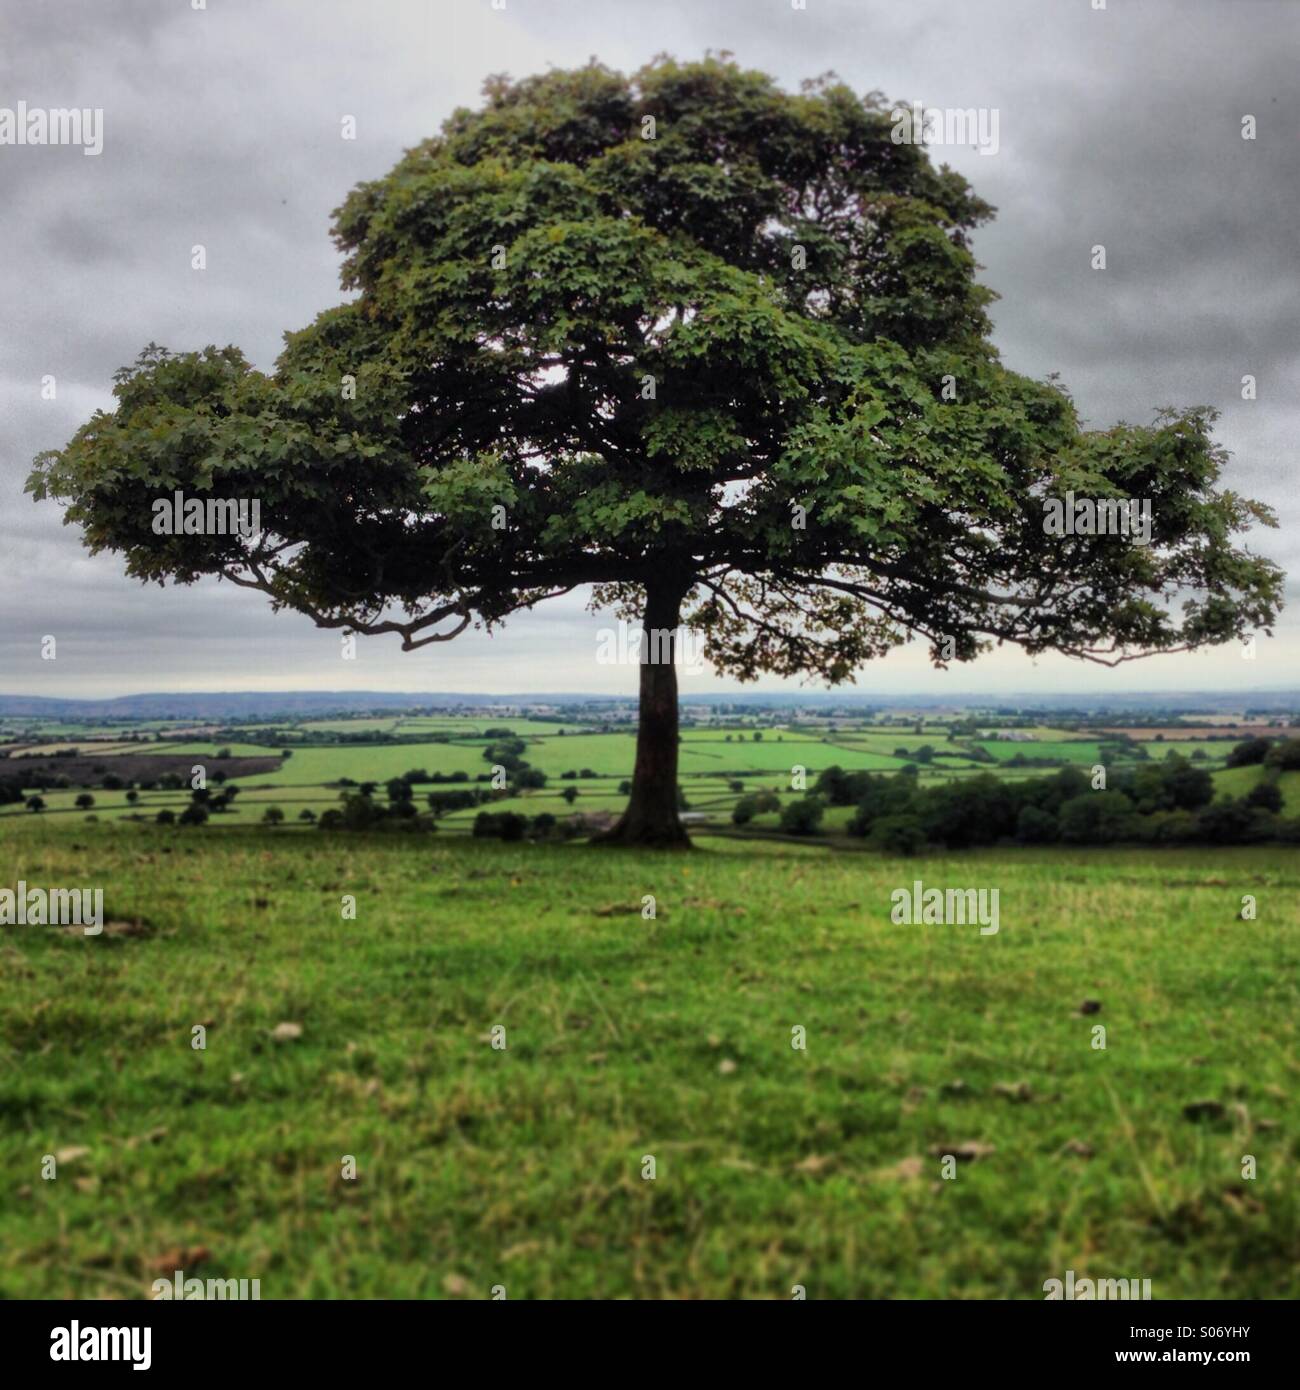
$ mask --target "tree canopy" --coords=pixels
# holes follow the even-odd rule
[[[1085,432],[1065,389],[1006,370],[995,351],[969,235],[993,210],[919,144],[895,143],[889,105],[826,76],[793,95],[723,55],[685,64],[663,56],[629,77],[599,65],[486,84],[482,108],[459,110],[384,177],[354,188],[334,216],[348,300],[290,335],[272,372],[256,371],[235,346],[174,354],[152,345],[115,379],[116,411],[97,413],[63,449],[37,459],[29,490],[63,499],[91,549],[121,551],[129,574],[157,582],[220,575],[333,628],[397,635],[412,650],[590,584],[596,601],[671,630],[685,614],[718,672],[747,680],[766,672],[841,681],[912,635],[929,641],[935,661],[970,660],[993,641],[1109,662],[1248,636],[1271,625],[1280,600],[1280,572],[1234,540],[1269,510],[1216,486],[1225,463],[1208,407],[1159,411],[1150,423]],[[632,795],[645,823],[676,837],[676,690],[670,672],[642,669],[643,744]],[[259,534],[157,535],[150,504],[174,491],[260,500]],[[1148,501],[1154,524],[1148,545],[1121,534],[1052,534],[1044,524],[1045,502],[1066,496]]]

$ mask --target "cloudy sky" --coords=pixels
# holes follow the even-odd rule
[[[985,282],[998,292],[994,338],[1009,366],[1036,376],[1059,371],[1091,427],[1149,419],[1155,406],[1208,403],[1221,409],[1220,439],[1234,454],[1227,486],[1273,505],[1282,524],[1250,542],[1291,572],[1299,556],[1294,446],[1300,424],[1300,237],[1295,209],[1300,188],[1300,4],[1295,0],[1105,0],[874,0],[610,0],[370,0],[110,0],[6,1],[0,20],[0,108],[102,107],[104,151],[0,145],[0,505],[5,541],[0,577],[0,693],[103,696],[155,690],[292,688],[633,693],[635,670],[596,664],[596,618],[574,597],[515,619],[491,639],[473,634],[404,656],[393,638],[361,639],[356,661],[341,660],[339,638],[225,583],[149,589],[125,578],[114,556],[89,557],[52,502],[36,507],[22,489],[33,455],[61,444],[94,409],[111,406],[111,374],[152,340],[176,350],[236,342],[259,368],[270,369],[284,333],[340,299],[328,216],[354,182],[379,176],[459,104],[476,105],[483,77],[601,61],[629,71],[664,49],[683,59],[724,48],[788,86],[831,69],[860,92],[878,88],[895,101],[997,110],[998,152],[956,146],[933,152],[966,175],[1000,214],[975,240]],[[1154,659],[1115,671],[1003,650],[942,675],[913,647],[859,673],[860,692],[1253,689],[1300,685],[1300,615],[1292,607],[1252,663],[1234,649]],[[724,688],[708,674],[685,679],[683,693]],[[1090,269],[1090,247],[1107,246],[1108,270]],[[191,270],[191,246],[207,247],[207,271]],[[1244,374],[1258,378],[1258,400],[1240,399]],[[57,660],[40,660],[43,636],[57,637]],[[1257,118],[1257,139],[1241,139],[1243,116]],[[356,140],[341,139],[343,117],[356,117]]]

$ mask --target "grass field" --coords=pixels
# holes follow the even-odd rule
[[[167,833],[148,826],[56,826],[35,818],[5,825],[0,885],[103,885],[108,917],[141,924],[137,934],[85,938],[46,927],[0,928],[0,1162],[0,1295],[133,1297],[176,1266],[217,1278],[261,1278],[262,1296],[483,1297],[498,1283],[513,1297],[786,1297],[801,1283],[812,1297],[1040,1298],[1046,1277],[1149,1277],[1155,1298],[1283,1298],[1300,1294],[1300,1109],[1296,1099],[1300,883],[1294,851],[1010,852],[897,861],[796,846],[706,839],[687,857],[426,837],[277,836],[242,830]],[[890,893],[912,883],[999,888],[1001,930],[891,924]],[[940,1153],[976,1153],[943,1179]],[[56,1180],[41,1180],[42,1155],[63,1153]],[[1258,920],[1238,920],[1245,892],[1258,896]],[[194,1024],[208,1027],[206,1051],[190,1048]],[[356,895],[357,920],[341,919],[342,895]],[[272,1039],[286,1021],[302,1026],[298,1039]],[[345,1154],[356,1158],[356,1181],[339,1176]]]
[[[1222,769],[1214,774],[1217,795],[1239,797],[1248,793],[1266,779],[1267,772],[1260,764]],[[1288,808],[1300,807],[1300,772],[1284,772],[1276,775],[1276,781],[1283,798],[1284,806]]]
[[[977,744],[999,762],[1008,761],[1020,755],[1026,758],[1047,758],[1058,759],[1082,765],[1088,765],[1102,761],[1100,743],[1091,741],[1077,740],[1019,742],[988,740]]]

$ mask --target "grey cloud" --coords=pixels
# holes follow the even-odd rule
[[[634,676],[592,665],[596,620],[576,597],[518,618],[493,639],[475,635],[415,658],[372,640],[345,680],[333,636],[225,584],[159,591],[125,579],[114,556],[88,557],[52,506],[34,507],[21,490],[33,454],[63,442],[93,408],[110,404],[111,375],[152,339],[180,349],[233,342],[266,368],[290,331],[340,299],[328,216],[356,181],[381,175],[495,70],[517,74],[599,58],[627,70],[665,49],[685,57],[724,47],[791,86],[831,68],[856,88],[940,106],[998,108],[1001,150],[935,149],[1000,210],[975,241],[985,282],[998,291],[995,338],[1009,365],[1036,376],[1059,370],[1091,425],[1146,419],[1156,405],[1210,403],[1223,409],[1220,436],[1234,454],[1230,484],[1277,507],[1284,525],[1254,541],[1283,565],[1300,558],[1292,455],[1300,414],[1295,392],[1300,344],[1294,206],[1300,175],[1294,64],[1300,7],[1283,0],[1111,0],[1107,10],[1035,0],[810,0],[806,10],[742,0],[657,0],[653,6],[586,0],[510,0],[506,10],[425,0],[212,0],[204,13],[164,0],[62,0],[58,6],[9,5],[0,50],[0,102],[104,107],[105,153],[93,160],[72,149],[0,149],[0,414],[0,509],[6,542],[0,602],[0,686],[37,693],[118,693],[144,686],[324,685],[398,689],[634,689]],[[911,654],[863,672],[860,689],[914,689],[920,677],[960,689],[1214,685],[1226,661],[1176,657],[1108,674],[1005,652],[940,679]],[[1300,678],[1300,638],[1289,612],[1265,664],[1249,675],[1277,684]],[[40,663],[32,634],[64,633],[58,662]],[[211,268],[199,276],[188,267],[193,243],[207,245]],[[1244,372],[1259,376],[1259,401],[1239,400]],[[1109,249],[1105,273],[1087,267],[1094,241]],[[39,400],[42,374],[58,377],[58,401]],[[1259,139],[1240,140],[1240,116],[1258,116]],[[358,140],[338,138],[343,114],[357,116]]]

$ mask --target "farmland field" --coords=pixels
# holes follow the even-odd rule
[[[4,881],[105,884],[107,915],[140,933],[91,939],[45,927],[4,928],[0,1148],[8,1183],[0,1215],[0,1295],[143,1296],[167,1251],[198,1252],[206,1276],[262,1278],[263,1296],[481,1296],[501,1282],[513,1297],[658,1296],[833,1297],[1040,1298],[1042,1281],[1065,1270],[1150,1277],[1156,1298],[1295,1297],[1300,1239],[1296,1082],[1300,877],[1293,852],[1141,853],[986,853],[900,861],[784,845],[711,840],[687,859],[560,846],[376,837],[168,834],[151,827],[99,825],[68,834],[34,818],[4,832]],[[1000,886],[1000,930],[892,925],[890,894],[913,881]],[[70,1188],[40,1181],[41,1155],[63,1152]],[[1259,895],[1258,921],[1238,920],[1243,887]],[[943,1181],[939,1153],[976,1154]],[[356,895],[356,920],[341,919],[341,894]],[[340,1181],[342,1156],[355,1157],[357,1181]],[[190,1047],[194,1024],[208,1028],[206,1050]],[[300,1037],[272,1040],[283,1022],[301,1025]],[[1245,1153],[1257,1159],[1258,1179],[1241,1180]]]
[[[1100,743],[1076,740],[1072,741],[1042,741],[1022,742],[983,741],[977,745],[999,761],[1008,761],[1019,755],[1028,758],[1054,758],[1082,764],[1090,764],[1102,761]]]
[[[153,818],[161,811],[181,812],[189,801],[189,777],[195,764],[218,771],[217,754],[260,759],[260,764],[227,764],[228,780],[241,794],[212,826],[250,823],[274,805],[285,813],[286,829],[333,807],[348,784],[383,783],[414,771],[481,784],[490,774],[487,730],[507,728],[525,744],[523,759],[548,777],[548,787],[500,802],[495,809],[557,815],[618,811],[623,803],[618,785],[632,774],[636,734],[624,728],[596,732],[572,720],[398,715],[388,718],[269,721],[205,738],[135,741],[92,742],[96,728],[75,739],[76,726],[62,726],[48,744],[16,743],[0,765],[0,777],[17,773],[31,780],[39,767],[47,775],[36,783],[50,823],[74,827],[85,819]],[[740,792],[730,784],[742,778],[745,792],[765,788],[790,798],[801,767],[808,785],[833,764],[851,772],[896,773],[925,746],[932,760],[916,765],[922,786],[996,773],[1009,781],[1044,775],[1054,766],[1072,764],[1086,770],[1104,759],[1101,742],[1045,725],[1024,729],[1025,739],[950,739],[948,725],[928,722],[924,735],[911,728],[881,728],[863,723],[831,729],[744,726],[683,728],[679,776],[692,810],[725,827]],[[129,800],[125,789],[93,789],[94,806],[77,807],[81,782],[61,788],[48,774],[91,765],[110,771],[127,767],[137,783],[156,757],[161,767],[183,772],[184,788],[140,787]],[[1243,795],[1260,781],[1260,768],[1222,769],[1232,743],[1199,741],[1170,746],[1146,743],[1150,760],[1200,752],[1221,794]],[[1287,773],[1277,782],[1288,805],[1300,807],[1300,777]],[[580,797],[572,807],[560,800],[565,773],[594,773],[575,782]],[[475,812],[457,811],[441,818],[448,832],[468,831]],[[845,807],[831,807],[824,818],[827,831],[841,832],[852,815]],[[776,830],[780,816],[768,812],[751,822],[756,830]],[[28,814],[21,805],[0,808],[0,825]],[[1105,755],[1111,767],[1133,765],[1127,752],[1115,760],[1113,744]],[[79,749],[82,755],[70,765],[50,756]],[[415,784],[418,804],[430,786]]]

